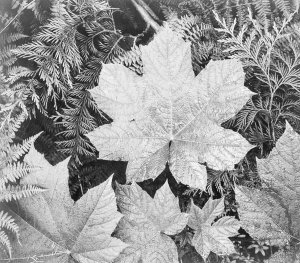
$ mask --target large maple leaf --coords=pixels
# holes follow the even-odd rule
[[[188,225],[195,230],[195,234],[192,240],[192,244],[198,252],[205,260],[211,251],[217,254],[228,254],[236,252],[234,246],[232,242],[228,237],[234,236],[238,234],[238,230],[240,227],[240,222],[233,217],[227,216],[223,217],[216,221],[215,220],[224,210],[224,198],[216,200],[209,199],[202,210],[192,202],[190,210],[190,215]]]
[[[156,192],[153,199],[135,183],[130,186],[123,186],[119,185],[117,188],[117,202],[124,217],[121,219],[117,229],[117,236],[130,246],[125,249],[116,260],[115,263],[137,263],[141,262],[164,263],[178,263],[178,255],[176,245],[168,235],[175,235],[182,231],[186,225],[188,220],[188,214],[180,212],[179,201],[172,193],[167,182]]]
[[[12,214],[20,229],[20,245],[15,239],[13,243],[13,256],[11,259],[0,251],[0,260],[16,263],[20,262],[36,262],[59,263],[63,262],[82,263],[105,263],[112,262],[126,246],[120,239],[110,237],[122,215],[117,210],[115,194],[111,186],[111,178],[96,187],[89,190],[80,200],[75,203],[70,197],[68,185],[68,171],[67,166],[68,160],[63,161],[55,166],[51,166],[33,147],[25,158],[25,161],[40,166],[40,169],[28,175],[22,182],[24,184],[34,184],[49,189],[43,193],[29,198],[22,199],[15,205],[5,206],[1,203],[1,210],[8,211]]]
[[[269,242],[273,245],[283,245],[292,238],[300,243],[300,137],[287,122],[285,132],[277,142],[275,147],[266,159],[257,160],[258,172],[263,182],[263,189],[251,189],[240,186],[236,188],[236,197],[239,204],[239,214],[242,226],[252,237],[258,240],[264,240]]]
[[[127,181],[141,181],[158,176],[163,170],[168,162],[173,175],[177,180],[194,187],[205,189],[207,178],[206,168],[202,163],[206,162],[210,167],[217,170],[232,169],[234,164],[238,162],[252,146],[238,133],[222,128],[220,124],[234,115],[247,101],[253,93],[244,87],[244,74],[241,63],[236,60],[212,61],[196,78],[192,69],[190,43],[187,43],[168,28],[164,29],[156,35],[151,43],[141,48],[144,71],[143,76],[139,76],[122,65],[116,64],[104,64],[100,77],[99,86],[90,90],[99,108],[109,115],[114,121],[110,124],[103,125],[87,135],[91,141],[99,151],[99,157],[103,159],[128,161],[127,176]]]

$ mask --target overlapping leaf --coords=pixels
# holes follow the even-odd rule
[[[287,123],[285,132],[277,142],[275,147],[267,159],[257,160],[258,172],[263,181],[263,190],[251,189],[244,187],[238,187],[236,190],[236,196],[240,206],[239,213],[242,225],[253,238],[260,240],[269,240],[271,244],[282,245],[292,237],[300,242],[300,135],[293,131],[292,127]]]
[[[49,190],[41,194],[25,199],[21,199],[16,205],[4,206],[2,204],[1,210],[8,211],[13,215],[20,229],[20,245],[15,239],[13,245],[13,256],[10,260],[8,256],[0,252],[0,259],[15,263],[28,262],[35,262],[56,263],[60,262],[85,263],[98,262],[105,263],[112,262],[126,246],[120,239],[110,237],[122,215],[117,211],[115,194],[111,186],[111,178],[100,185],[91,189],[78,201],[74,204],[70,196],[68,186],[68,171],[67,166],[68,160],[63,161],[55,166],[51,166],[33,147],[25,158],[27,162],[40,166],[41,170],[29,174],[22,182],[24,184],[35,184]]]
[[[243,86],[244,82],[244,74],[241,63],[236,60],[212,61],[196,78],[192,69],[190,44],[185,42],[168,28],[164,28],[158,33],[150,44],[141,48],[144,71],[143,76],[139,76],[122,65],[114,64],[104,65],[100,77],[99,86],[90,91],[100,109],[107,113],[114,121],[110,124],[101,126],[87,135],[99,151],[100,158],[110,160],[121,160],[128,161],[127,176],[127,181],[141,181],[158,176],[168,162],[173,175],[177,180],[194,187],[205,189],[206,183],[206,167],[200,163],[206,162],[211,168],[218,170],[232,169],[234,164],[240,160],[251,147],[245,139],[237,133],[222,128],[220,124],[234,115],[248,100],[252,92]]]
[[[215,222],[216,217],[221,215],[224,210],[224,198],[216,200],[209,199],[202,210],[192,202],[190,211],[190,215],[188,225],[196,231],[194,236],[192,240],[192,244],[200,255],[201,255],[205,260],[211,251],[217,254],[229,254],[235,252],[234,246],[232,242],[228,237],[234,236],[238,234],[238,230],[240,227],[240,222],[233,217],[227,216],[221,218]]]
[[[160,188],[153,199],[135,183],[130,186],[122,186],[120,184],[117,188],[117,201],[121,211],[124,216],[120,221],[117,230],[117,236],[123,241],[130,246],[125,249],[116,260],[115,263],[138,263],[142,262],[163,263],[178,263],[178,257],[176,245],[168,235],[174,235],[183,230],[187,223],[189,215],[180,211],[178,198],[173,195],[167,183]]]

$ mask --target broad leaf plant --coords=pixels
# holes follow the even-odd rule
[[[0,206],[0,262],[91,263],[147,263],[242,262],[300,263],[300,23],[298,0],[191,1],[141,0],[120,1],[64,0],[45,1],[33,0],[6,0],[0,13]]]

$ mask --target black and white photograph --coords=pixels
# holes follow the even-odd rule
[[[0,0],[0,263],[300,263],[300,0]]]

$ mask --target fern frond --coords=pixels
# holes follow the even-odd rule
[[[292,13],[296,11],[298,1],[290,0],[219,0],[209,0],[205,1],[191,0],[181,1],[181,3],[175,7],[173,5],[171,10],[186,14],[186,13],[198,16],[202,22],[209,24],[214,24],[214,20],[212,16],[212,11],[215,11],[219,16],[224,17],[226,24],[232,24],[236,18],[236,20],[239,30],[245,25],[249,23],[249,19],[247,15],[249,8],[253,14],[253,17],[266,29],[270,29],[278,17],[282,20],[289,17]],[[165,8],[167,14],[168,16],[171,12]]]
[[[209,40],[207,41],[200,41],[192,45],[191,50],[192,48],[192,62],[194,71],[198,73],[207,65],[210,59],[221,60],[225,58],[226,54],[223,50],[223,48],[221,44],[213,40]]]
[[[68,87],[74,73],[78,71],[81,65],[81,57],[76,42],[75,36],[77,31],[77,27],[81,22],[79,18],[75,18],[68,13],[60,4],[60,15],[49,20],[48,24],[44,25],[41,31],[34,36],[34,41],[23,45],[13,50],[13,53],[20,58],[24,58],[36,63],[36,69],[34,71],[27,71],[28,77],[30,76],[28,84],[25,86],[30,86],[39,93],[35,86],[31,84],[34,82],[34,78],[39,77],[46,85],[48,97],[52,99],[56,105],[59,98],[65,99]],[[24,78],[24,71],[18,75],[14,76],[14,81]],[[44,108],[46,107],[48,99],[45,100]],[[42,107],[37,104],[38,109]],[[38,102],[41,100],[36,100],[34,101]]]
[[[258,20],[263,24],[266,30],[270,27],[271,13],[271,8],[270,1],[268,0],[255,0],[257,1],[253,1],[253,4],[257,13]]]
[[[197,16],[189,15],[191,16],[186,15],[178,19],[177,17],[173,17],[168,20],[168,23],[172,29],[173,30],[181,35],[184,39],[194,43],[198,42],[202,37],[210,35],[208,34],[213,31],[213,29],[212,25],[202,23],[198,17]]]
[[[66,139],[58,141],[59,151],[72,156],[71,163],[75,160],[75,165],[81,164],[84,158],[95,156],[95,150],[84,135],[99,125],[99,121],[96,116],[100,119],[100,123],[106,119],[96,106],[89,93],[88,90],[98,84],[99,75],[102,68],[102,63],[114,62],[118,59],[124,61],[130,56],[121,44],[128,41],[129,45],[133,44],[134,37],[124,37],[115,27],[112,10],[106,5],[96,6],[87,1],[84,7],[84,11],[81,11],[81,19],[86,22],[82,25],[84,31],[77,32],[76,37],[80,53],[85,63],[83,68],[79,74],[74,79],[72,83],[72,87],[69,91],[66,103],[69,107],[65,107],[57,117],[58,123],[64,126],[64,130],[60,133]],[[75,4],[74,11],[77,8]]]
[[[248,76],[247,79],[248,83],[255,83],[256,87],[255,91],[259,93],[260,98],[253,97],[253,100],[248,102],[232,121],[233,126],[242,132],[251,143],[258,145],[261,150],[269,148],[274,144],[281,134],[282,130],[282,123],[284,119],[298,123],[299,119],[298,114],[293,114],[291,109],[297,108],[295,101],[299,101],[299,97],[295,96],[289,110],[288,102],[286,106],[283,105],[288,100],[290,89],[296,94],[300,93],[299,70],[299,43],[296,39],[297,36],[286,34],[293,17],[293,14],[279,23],[274,23],[271,31],[254,19],[250,10],[249,15],[249,25],[244,25],[238,32],[236,29],[236,20],[231,25],[227,25],[225,19],[220,19],[216,13],[216,18],[222,28],[216,30],[225,35],[220,41],[227,46],[225,51],[233,58],[240,59],[243,63]]]
[[[0,40],[1,46],[3,46],[7,44],[10,44],[17,41],[28,37],[28,36],[22,33],[21,33],[15,32],[17,33],[11,33],[1,34],[0,36]]]
[[[6,151],[8,149],[9,145],[13,140],[15,136],[15,132],[19,129],[21,125],[27,117],[27,113],[26,112],[22,112],[18,114],[14,117],[11,116],[14,108],[12,108],[9,112],[5,114],[4,119],[1,120],[0,133],[1,134],[0,139],[0,148],[2,151]]]
[[[274,2],[277,8],[283,13],[286,18],[288,18],[292,12],[296,11],[295,8],[295,7],[291,1],[287,0],[274,0]]]
[[[1,230],[0,231],[0,244],[5,248],[6,248],[8,252],[10,257],[11,257],[12,252],[12,248],[11,243],[8,236],[5,231]]]
[[[35,73],[34,71],[26,67],[20,66],[14,66],[16,67],[11,67],[8,73],[9,77],[8,75],[7,81],[12,85],[21,79],[26,78],[30,78],[34,77]],[[14,87],[10,88],[13,89],[17,89]]]
[[[183,192],[183,195],[187,195],[195,197],[197,194],[201,194],[202,192],[202,190],[198,188],[193,188],[191,187],[187,189]]]
[[[214,187],[216,188],[217,192],[223,195],[225,191],[225,189],[231,189],[233,186],[237,179],[236,173],[233,171],[217,171],[212,169],[208,169],[208,178],[207,187],[206,189],[209,194],[213,196],[214,194]]]
[[[189,1],[191,0],[184,0],[179,6],[180,10],[185,11],[185,10],[189,10],[188,14],[193,14],[194,16],[198,16],[202,23],[208,24],[212,24],[213,26],[212,12],[215,8],[213,2],[214,1],[201,1],[195,0]]]
[[[266,142],[271,142],[273,141],[273,137],[271,133],[271,129],[268,124],[268,128],[264,128],[262,124],[258,122],[255,125],[249,129],[248,136],[247,136],[250,143],[257,145],[261,147]]]
[[[124,53],[123,55],[113,58],[113,63],[117,63],[122,64],[133,71],[137,73],[138,75],[142,75],[143,73],[143,65],[141,57],[141,52],[139,48],[139,47],[134,45],[131,50]]]
[[[270,93],[274,95],[279,88],[284,85],[288,85],[294,88],[298,83],[298,78],[296,75],[298,72],[299,50],[296,44],[291,46],[294,58],[283,53],[277,48],[283,38],[288,41],[288,39],[284,33],[285,29],[293,17],[291,15],[288,19],[284,20],[279,29],[274,22],[274,32],[265,31],[253,18],[250,12],[249,17],[254,28],[250,29],[244,26],[237,35],[234,31],[236,25],[235,21],[229,28],[224,19],[222,21],[216,14],[216,18],[222,27],[223,28],[217,30],[228,35],[223,39],[221,41],[229,46],[226,52],[229,52],[233,58],[241,59],[246,67],[251,67],[258,71],[255,75],[259,81],[266,84],[270,88]],[[250,32],[247,35],[246,32]],[[294,81],[290,81],[291,78]]]
[[[274,70],[277,74],[278,81],[276,85],[281,86],[285,85],[290,87],[299,92],[300,82],[300,46],[298,41],[294,40],[290,37],[286,37],[283,41],[282,45],[285,45],[289,48],[285,51],[280,49],[274,49],[273,55],[274,57],[273,64]]]
[[[206,24],[202,22],[199,17],[191,15],[192,14],[181,16],[183,17],[178,18],[178,14],[174,13],[168,18],[167,22],[170,27],[176,32],[185,40],[191,42],[193,68],[196,73],[200,72],[212,58],[217,59],[221,59],[225,58],[225,54],[223,51],[222,44],[216,41],[216,33],[214,29],[211,24]]]
[[[17,47],[16,42],[24,39],[28,37],[27,35],[19,33],[9,33],[3,32],[5,33],[0,34],[0,64],[1,64],[3,68],[1,69],[5,71],[6,75],[8,75],[8,72],[6,72],[9,68],[11,66],[15,63],[16,59],[12,51],[12,50]]]
[[[18,200],[22,198],[29,197],[31,196],[42,192],[45,191],[45,190],[33,185],[9,185],[5,188],[0,190],[0,203],[1,201],[5,201],[7,202],[13,200]]]
[[[44,190],[38,187],[30,185],[21,186],[19,185],[13,185],[10,183],[16,183],[18,179],[26,175],[34,169],[34,168],[25,163],[18,161],[13,161],[23,153],[27,152],[28,148],[33,142],[36,137],[35,136],[25,141],[21,146],[14,145],[14,149],[10,149],[8,140],[3,143],[6,145],[1,145],[0,160],[0,202],[5,201],[7,202],[13,199],[16,200],[33,195]],[[16,235],[17,239],[19,238],[19,230],[18,225],[14,223],[14,219],[6,213],[0,210],[0,242],[8,251],[11,257],[12,249],[10,243],[7,233],[3,229],[8,230],[12,232]]]
[[[249,126],[251,126],[254,121],[259,113],[267,114],[269,113],[268,108],[269,105],[267,100],[265,100],[260,96],[253,96],[237,114],[234,118],[235,123],[239,130],[242,129],[246,130]]]
[[[63,119],[60,123],[65,127],[65,130],[61,132],[64,136],[65,140],[57,142],[60,151],[66,154],[70,154],[75,158],[75,162],[80,164],[81,162],[79,156],[93,156],[95,153],[93,146],[89,144],[89,142],[82,136],[94,129],[97,125],[89,109],[96,107],[91,105],[95,103],[93,102],[89,92],[86,90],[75,90],[69,95],[68,99],[72,107],[65,109],[62,114]]]
[[[0,50],[0,63],[2,64],[1,68],[1,74],[3,77],[3,85],[1,85],[0,94],[1,98],[5,98],[6,102],[0,106],[0,117],[1,119],[0,132],[9,135],[10,131],[16,130],[21,122],[23,122],[27,114],[27,110],[24,104],[26,97],[13,89],[10,77],[7,77],[16,70],[16,67],[10,68],[10,64],[15,62],[16,59],[10,49],[15,48],[14,42],[18,40],[22,39],[27,36],[18,33],[8,34],[4,33],[3,35],[0,35],[0,47],[4,47]],[[2,131],[5,126],[10,128],[4,132]],[[15,133],[11,133],[11,137],[13,137]],[[8,52],[4,51],[8,48]]]
[[[35,140],[40,134],[36,135],[31,137],[25,140],[24,140],[22,144],[18,144],[11,145],[10,140],[4,140],[4,144],[1,147],[1,155],[0,153],[1,160],[0,165],[1,163],[0,172],[0,185],[4,186],[5,184],[10,183],[15,183],[19,179],[27,174],[35,168],[23,162],[17,161],[20,157],[26,153],[33,144]]]
[[[19,228],[18,226],[15,222],[14,218],[7,214],[9,213],[4,213],[4,211],[0,211],[0,229],[2,230],[4,228],[12,232],[16,235],[17,238],[19,238]]]
[[[2,185],[9,182],[16,182],[17,180],[18,179],[28,174],[32,169],[30,166],[25,163],[21,162],[16,162],[14,163],[10,163],[5,166],[0,172],[0,185]]]
[[[10,150],[10,154],[9,152],[10,157],[9,161],[12,162],[12,161],[16,161],[22,156],[29,151],[30,147],[32,147],[33,144],[36,139],[41,133],[39,133],[24,140],[23,140],[21,144],[15,144],[11,145]]]

